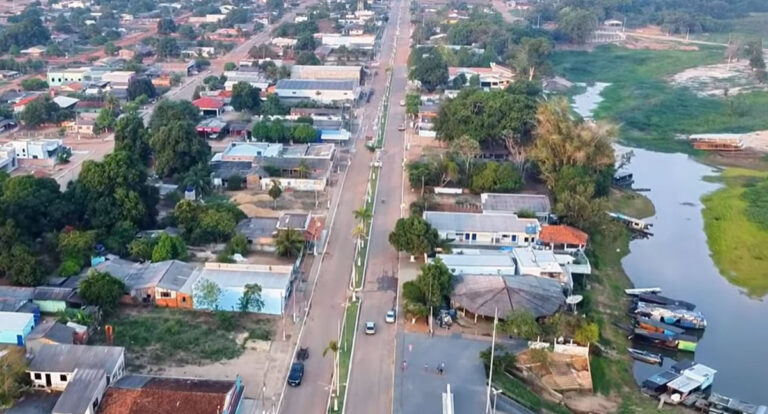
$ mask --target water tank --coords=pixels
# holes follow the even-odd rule
[[[196,195],[195,188],[191,186],[190,186],[186,188],[184,195],[184,199],[187,200],[195,201],[196,199]]]

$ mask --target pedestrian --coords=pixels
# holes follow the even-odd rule
[[[444,373],[445,369],[445,363],[443,362],[441,362],[440,367],[441,376]]]
[[[405,372],[407,368],[407,361],[405,360],[403,360],[402,367],[402,371]]]
[[[437,364],[436,371],[438,375],[442,375],[442,370],[441,372],[440,364]]]
[[[426,362],[424,365],[424,372],[427,373],[428,371],[428,365]]]

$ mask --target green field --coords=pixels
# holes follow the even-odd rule
[[[595,118],[611,121],[621,126],[621,141],[627,144],[662,151],[694,152],[686,142],[674,139],[676,134],[731,132],[746,132],[768,128],[768,92],[756,92],[723,98],[699,97],[686,88],[672,86],[664,79],[687,68],[723,62],[723,49],[718,47],[704,47],[696,51],[684,51],[632,50],[615,46],[602,46],[591,52],[577,51],[558,51],[553,57],[554,71],[572,81],[589,83],[596,82],[612,83],[601,93],[604,99],[595,112]]]
[[[764,248],[768,243],[768,231],[765,227],[765,223],[757,222],[754,218],[755,214],[749,215],[749,203],[743,194],[752,186],[768,177],[768,173],[734,168],[725,169],[721,176],[714,178],[724,184],[724,188],[702,197],[704,208],[702,212],[704,220],[704,227],[712,257],[720,272],[732,283],[745,289],[750,296],[761,297],[768,294],[768,251]]]
[[[695,34],[690,37],[693,40],[698,40],[719,43],[727,43],[729,40],[734,41],[742,42],[761,38],[765,42],[768,38],[768,13],[752,13],[749,17],[729,20],[725,21],[731,25],[731,30],[724,32]]]

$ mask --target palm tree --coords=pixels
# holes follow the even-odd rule
[[[305,160],[302,160],[298,165],[296,169],[296,172],[299,178],[307,178],[312,170]]]
[[[275,240],[276,252],[278,256],[289,257],[294,258],[300,255],[305,245],[305,239],[303,233],[297,229],[290,229],[280,230]]]
[[[354,211],[354,218],[361,221],[363,225],[365,225],[370,221],[373,216],[372,212],[370,208],[364,206]]]
[[[353,237],[355,237],[357,241],[357,245],[358,249],[362,249],[362,240],[366,237],[367,231],[365,226],[361,223],[358,224],[358,225],[353,228],[352,233]]]
[[[330,351],[333,355],[334,359],[333,368],[334,372],[333,376],[334,382],[332,385],[338,393],[338,380],[339,382],[338,375],[339,371],[338,366],[338,354],[340,349],[337,341],[331,340],[328,344],[323,351],[322,356],[325,357]]]

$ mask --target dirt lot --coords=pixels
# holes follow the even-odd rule
[[[734,62],[696,67],[678,73],[671,77],[670,82],[674,85],[688,87],[701,96],[708,96],[721,97],[761,90],[768,90],[768,85],[758,83],[750,68],[746,59],[741,59]]]
[[[277,200],[275,209],[275,201],[264,191],[249,189],[246,190],[228,193],[232,202],[236,204],[248,217],[263,216],[270,217],[277,217],[281,211],[312,211],[321,214],[324,212],[328,203],[328,195],[325,191],[317,193],[313,192],[286,190]]]

